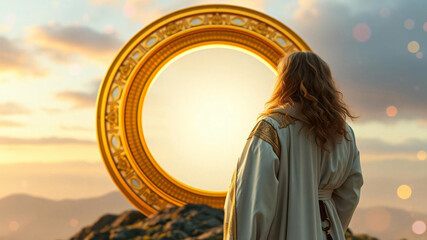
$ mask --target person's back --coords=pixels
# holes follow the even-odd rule
[[[326,223],[322,224],[319,200],[327,207],[326,215],[330,220],[330,235],[334,240],[345,239],[344,235],[360,197],[360,191],[363,181],[358,150],[356,144],[354,132],[346,122],[343,113],[353,118],[339,98],[329,95],[324,86],[318,88],[319,93],[313,91],[318,87],[306,81],[320,81],[322,70],[327,78],[330,73],[325,63],[312,70],[317,74],[310,75],[307,70],[302,68],[301,60],[315,65],[313,62],[322,60],[312,52],[296,52],[281,60],[277,84],[270,103],[270,107],[264,112],[250,134],[234,172],[224,206],[224,239],[243,240],[255,239],[259,240],[270,239],[278,240],[289,239],[307,240],[326,239],[326,233],[321,229]],[[336,95],[335,86],[328,86],[334,91],[328,91]],[[279,99],[291,100],[278,103]],[[298,70],[302,76],[298,81]],[[324,94],[327,96],[320,96],[315,94]],[[301,69],[295,69],[298,64]],[[289,80],[293,76],[294,82]],[[338,109],[334,109],[333,102]],[[290,74],[294,70],[294,75]]]

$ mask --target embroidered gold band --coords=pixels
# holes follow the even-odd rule
[[[251,132],[248,138],[247,137],[248,141],[251,137],[256,136],[262,139],[271,145],[273,149],[273,150],[279,158],[280,156],[280,146],[278,134],[273,125],[267,121],[263,119],[264,120],[258,121],[258,122]]]
[[[291,124],[294,124],[296,119],[291,116],[278,112],[273,112],[273,113],[269,115],[269,116],[275,120],[279,123],[279,129],[284,128]]]

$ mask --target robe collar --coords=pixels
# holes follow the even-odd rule
[[[282,107],[277,107],[272,109],[272,112],[276,112],[283,113],[286,115],[289,115],[304,122],[307,122],[307,118],[302,114],[301,109],[301,104],[297,102],[294,102],[294,106],[293,106],[289,103],[286,104]]]

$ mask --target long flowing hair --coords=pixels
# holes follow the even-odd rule
[[[349,140],[346,136],[347,132],[345,124],[347,115],[353,120],[359,117],[351,114],[348,107],[343,101],[341,92],[337,90],[328,64],[315,53],[308,51],[299,51],[284,56],[279,59],[277,67],[278,73],[274,89],[270,100],[265,103],[264,112],[260,113],[257,119],[270,114],[273,108],[285,106],[287,104],[294,105],[294,102],[298,102],[301,108],[301,112],[305,117],[307,121],[302,125],[308,129],[307,136],[313,131],[315,134],[315,141],[318,146],[329,152],[325,146],[330,141],[336,143],[344,137]]]

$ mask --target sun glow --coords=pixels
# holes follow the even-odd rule
[[[274,68],[258,56],[240,48],[217,44],[200,47],[187,51],[171,60],[155,77],[144,102],[142,122],[144,136],[151,153],[158,163],[165,171],[178,180],[188,185],[205,190],[216,191],[226,191],[228,185],[237,160],[243,149],[245,141],[253,127],[257,116],[262,110],[272,91],[275,78],[277,74]]]

